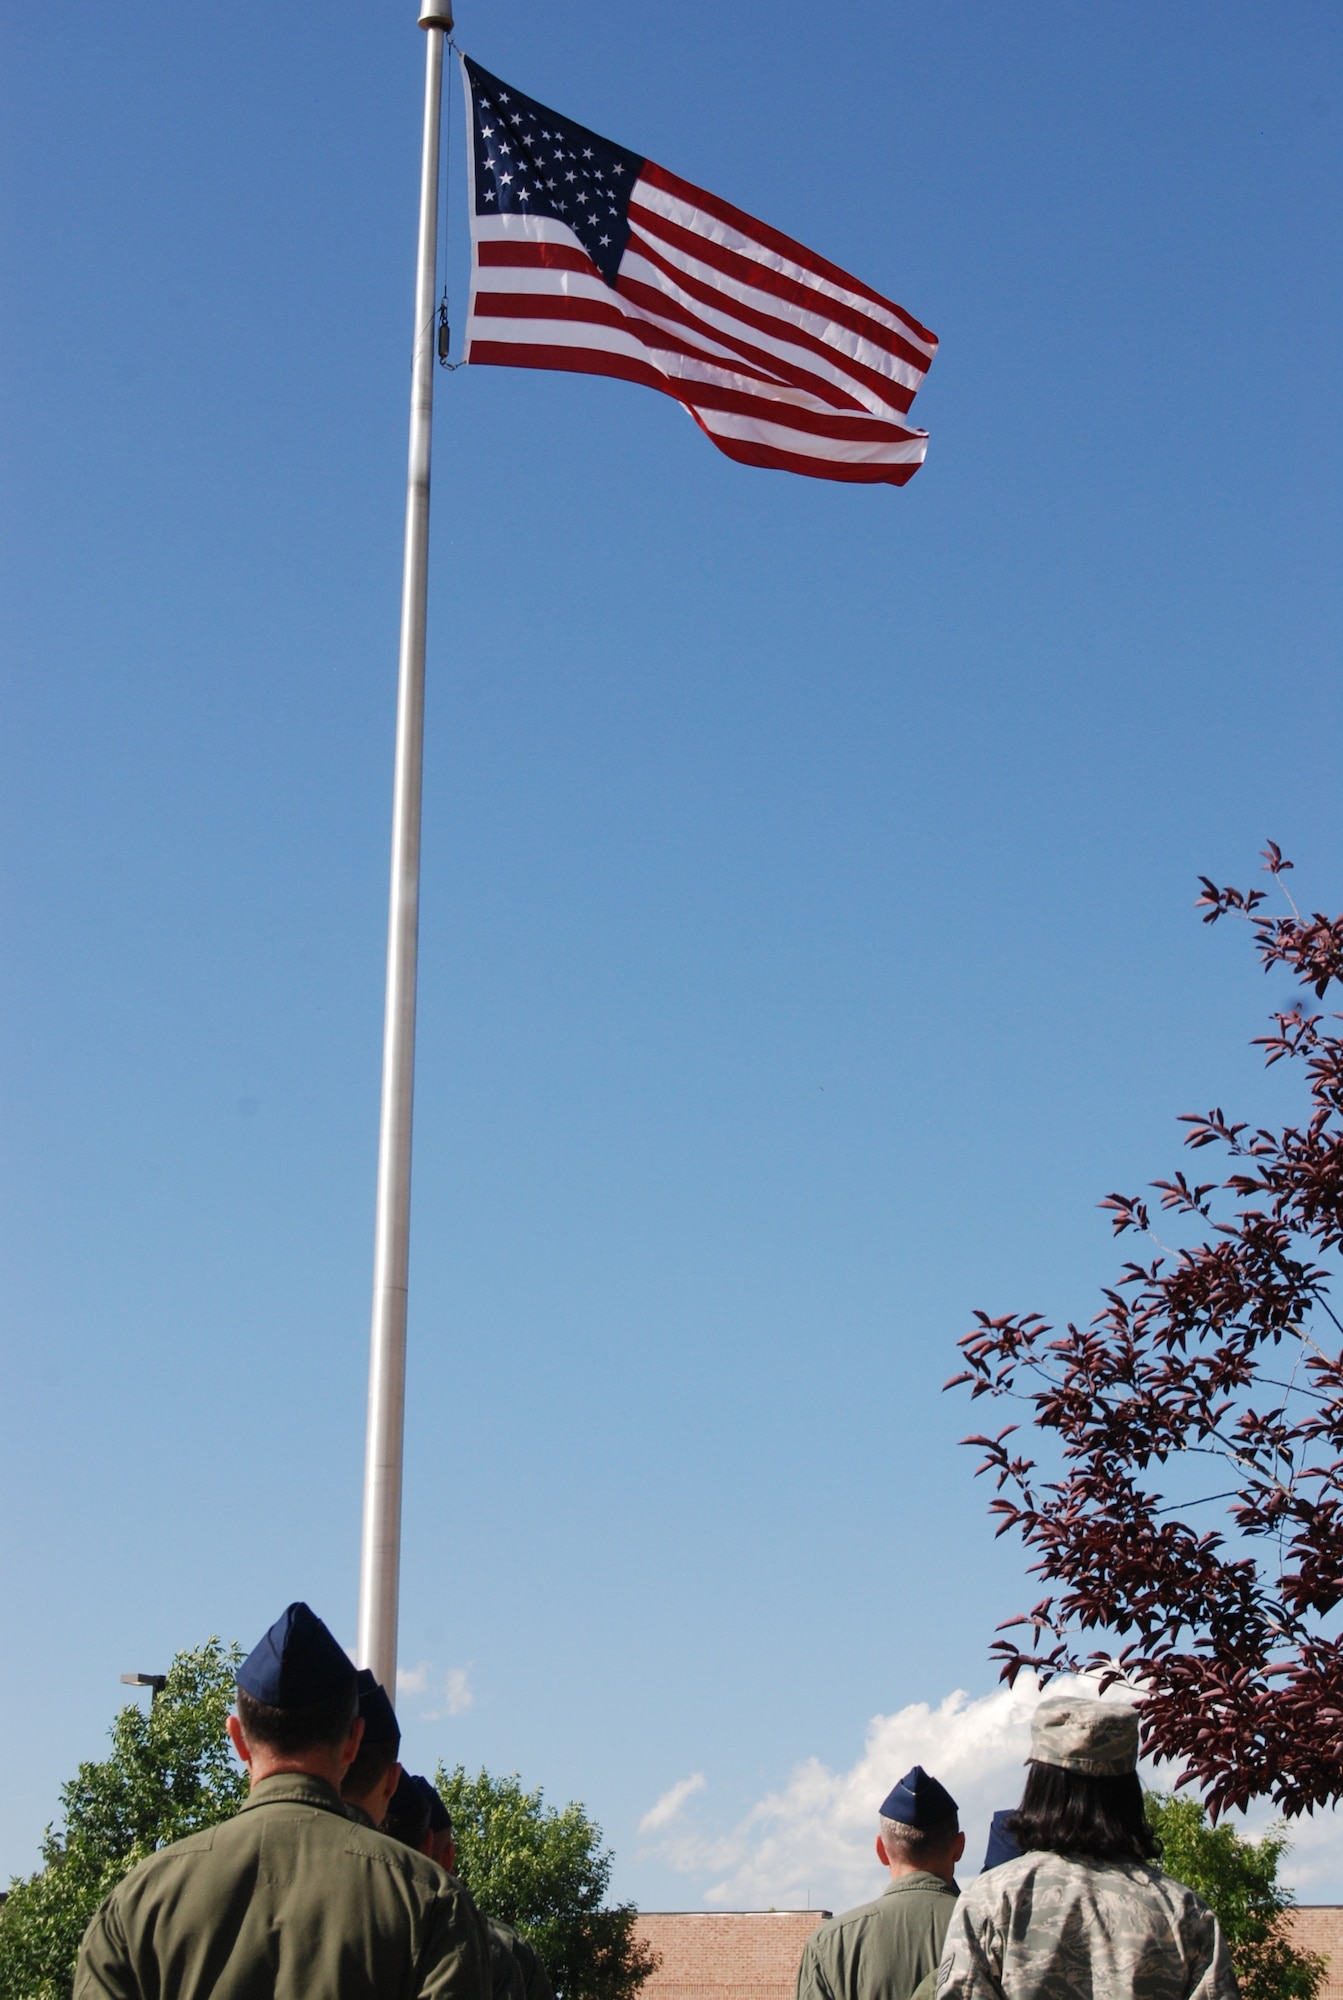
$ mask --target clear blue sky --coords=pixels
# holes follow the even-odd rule
[[[789,231],[901,301],[943,339],[917,411],[933,435],[927,465],[905,491],[851,489],[733,466],[667,400],[612,382],[484,369],[438,378],[402,1656],[427,1689],[405,1701],[410,1756],[484,1762],[588,1803],[618,1852],[616,1887],[650,1905],[695,1904],[711,1882],[641,1846],[637,1823],[662,1792],[697,1771],[704,1827],[727,1829],[806,1757],[851,1766],[871,1715],[993,1685],[992,1626],[1029,1600],[1017,1552],[992,1540],[960,1400],[938,1394],[975,1306],[1087,1316],[1118,1260],[1095,1200],[1169,1169],[1185,1108],[1287,1109],[1247,1046],[1272,996],[1240,935],[1196,922],[1195,874],[1246,880],[1266,835],[1293,854],[1308,904],[1343,900],[1339,659],[1342,13],[1335,4],[1028,5],[461,0],[460,42],[504,78]],[[8,1730],[0,1870],[25,1868],[75,1761],[100,1752],[125,1667],[155,1668],[211,1631],[250,1642],[294,1595],[354,1635],[422,40],[408,4],[11,7],[3,31],[5,539],[3,813],[3,1694]],[[457,322],[464,291],[460,101],[453,102]]]

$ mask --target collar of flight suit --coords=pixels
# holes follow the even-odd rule
[[[344,1818],[351,1817],[349,1809],[336,1790],[324,1779],[306,1772],[283,1772],[273,1774],[253,1784],[246,1800],[239,1811],[244,1812],[269,1804],[292,1803],[327,1811]]]
[[[929,1871],[919,1871],[891,1880],[882,1895],[891,1895],[907,1890],[927,1890],[931,1888],[948,1895],[959,1896],[959,1886],[953,1881],[949,1883],[943,1878]]]

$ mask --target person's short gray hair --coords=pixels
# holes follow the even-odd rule
[[[954,1811],[948,1818],[930,1827],[920,1828],[879,1815],[880,1835],[889,1859],[894,1860],[898,1858],[913,1860],[938,1853],[950,1845],[959,1832],[958,1816]]]

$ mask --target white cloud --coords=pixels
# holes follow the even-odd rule
[[[676,1783],[661,1795],[639,1823],[640,1833],[649,1833],[665,1826],[678,1815],[682,1807],[691,1796],[706,1789],[704,1773],[696,1772]]]
[[[1291,1850],[1280,1865],[1280,1878],[1288,1882],[1300,1903],[1343,1903],[1343,1811],[1337,1808],[1287,1821],[1285,1829]],[[1267,1803],[1231,1820],[1237,1830],[1258,1838],[1272,1823],[1283,1824]]]
[[[435,1720],[464,1713],[474,1705],[474,1695],[468,1667],[453,1668],[442,1678],[429,1663],[422,1662],[413,1667],[397,1667],[397,1703],[428,1698],[431,1705],[418,1711],[420,1719]]]
[[[907,1768],[918,1762],[939,1777],[957,1799],[968,1838],[964,1874],[978,1872],[992,1813],[1019,1801],[1032,1712],[1042,1695],[1033,1677],[1023,1674],[1013,1690],[1003,1687],[973,1700],[958,1689],[934,1707],[920,1702],[870,1720],[861,1754],[847,1770],[835,1771],[813,1757],[797,1764],[782,1787],[766,1794],[726,1833],[671,1824],[690,1791],[674,1786],[645,1818],[642,1829],[659,1833],[653,1849],[673,1868],[704,1880],[703,1901],[711,1906],[845,1908],[879,1893],[884,1874],[873,1852],[878,1804]],[[1330,1813],[1294,1823],[1288,1833],[1295,1849],[1281,1871],[1303,1901],[1343,1900],[1343,1866],[1339,1851],[1343,1820]],[[1094,1684],[1062,1677],[1051,1683],[1048,1693],[1096,1692]],[[1250,1815],[1244,1828],[1257,1835],[1274,1816],[1268,1808]],[[1149,1771],[1148,1782],[1173,1783],[1173,1773]]]
[[[464,1668],[454,1668],[448,1672],[444,1686],[444,1701],[447,1715],[454,1716],[469,1710],[474,1703],[474,1694],[468,1670]]]

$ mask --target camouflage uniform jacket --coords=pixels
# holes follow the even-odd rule
[[[937,1983],[938,2000],[1239,2000],[1236,1979],[1217,1921],[1199,1897],[1152,1865],[1098,1861],[1035,1850],[983,1874],[968,1886],[952,1914]]]
[[[100,1906],[83,1939],[74,1984],[74,2000],[490,2000],[488,1941],[479,1915],[466,1889],[427,1858],[352,1819],[332,1787],[313,1775],[286,1772],[259,1781],[235,1818],[173,1844],[137,1864]]]
[[[879,1899],[824,1922],[806,1942],[797,1979],[796,2000],[908,2000],[922,1978],[937,1968],[947,1927],[959,1893],[955,1885],[920,1870],[894,1879]]]

